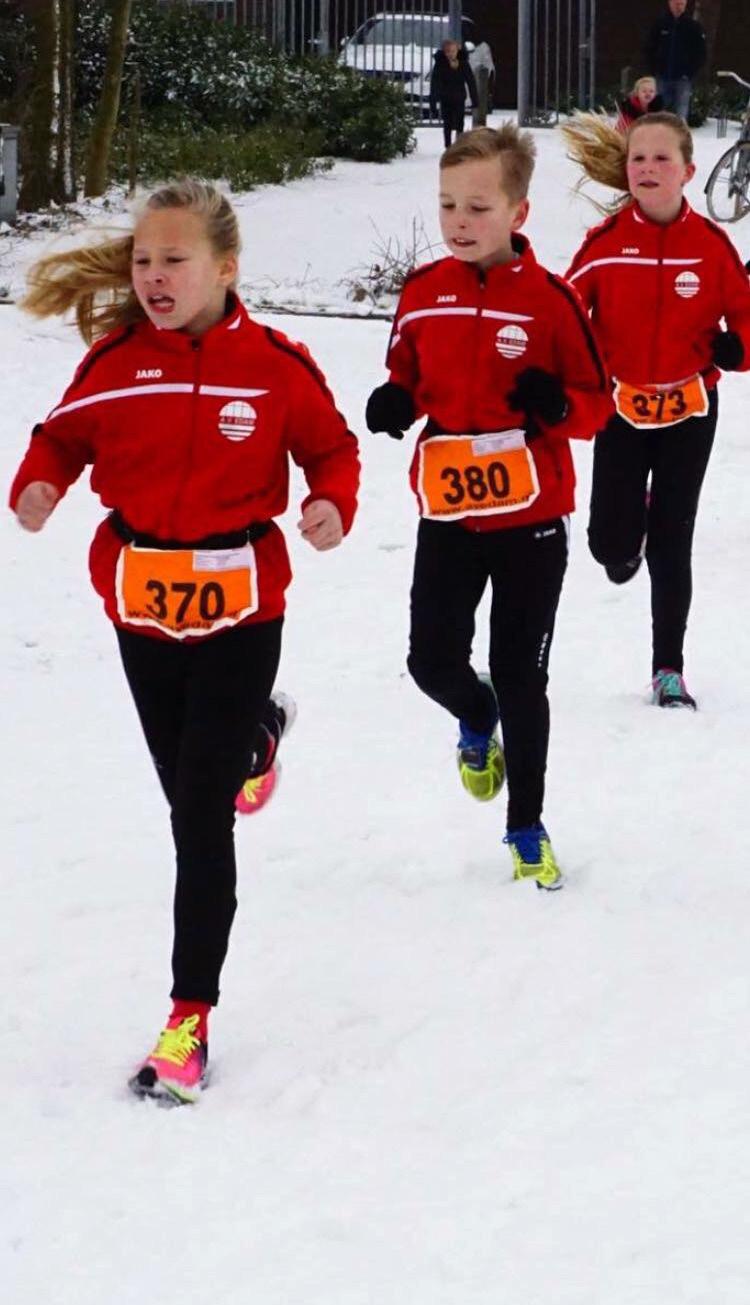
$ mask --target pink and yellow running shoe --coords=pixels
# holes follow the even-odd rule
[[[282,692],[276,692],[271,697],[259,729],[260,742],[256,742],[253,769],[235,798],[235,810],[242,815],[255,814],[263,808],[274,794],[280,777],[281,769],[277,756],[281,740],[291,729],[297,714],[296,703],[291,696]]]
[[[253,814],[263,808],[273,795],[280,775],[280,764],[275,762],[270,769],[263,774],[247,779],[235,800],[235,808],[238,813],[245,815]]]
[[[139,1097],[151,1097],[166,1105],[190,1104],[197,1101],[207,1080],[207,1066],[208,1052],[207,1043],[197,1035],[201,1017],[197,1013],[184,1018],[172,1016],[160,1034],[156,1046],[129,1082],[130,1089]]]

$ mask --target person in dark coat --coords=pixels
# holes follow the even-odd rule
[[[666,9],[650,30],[646,46],[646,55],[648,70],[656,77],[658,93],[662,96],[665,109],[673,112],[687,121],[693,80],[707,58],[705,31],[699,22],[686,14],[687,0],[668,0]]]
[[[479,104],[476,82],[466,53],[456,40],[449,38],[442,42],[441,49],[435,53],[433,70],[430,85],[430,109],[432,116],[436,116],[439,108],[446,148],[450,146],[454,130],[457,136],[463,131],[465,102],[468,93],[473,109]]]

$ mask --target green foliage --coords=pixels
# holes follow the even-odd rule
[[[385,79],[366,78],[329,60],[306,60],[299,68],[300,96],[306,106],[307,120],[323,132],[326,151],[336,156],[366,161],[385,162],[399,155],[407,155],[414,147],[412,108],[405,101],[401,86]]]
[[[180,175],[191,175],[228,182],[234,191],[245,191],[262,184],[280,184],[331,168],[333,160],[320,158],[322,140],[318,133],[302,137],[294,130],[269,124],[243,132],[230,132],[209,128],[187,133],[166,129],[161,124],[156,131],[151,127],[139,133],[137,145],[137,172],[139,184],[149,186]],[[128,183],[128,131],[120,127],[114,139],[111,166],[112,178],[124,184]]]
[[[702,85],[697,87],[693,87],[687,121],[690,128],[696,128],[702,126],[709,114],[716,114],[716,88]]]
[[[251,126],[269,116],[273,109],[276,81],[285,59],[251,29],[217,22],[199,8],[182,5],[157,5],[154,0],[133,0],[127,66],[130,73],[137,64],[140,73],[143,105],[145,112],[171,103],[181,105],[189,120],[201,119],[212,126],[235,125]],[[79,108],[90,111],[96,101],[101,83],[109,28],[106,0],[79,0],[77,31],[77,103]]]
[[[399,86],[384,79],[368,79],[330,59],[286,57],[252,29],[214,21],[202,6],[157,4],[155,0],[133,0],[131,26],[111,172],[114,180],[127,181],[127,138],[137,69],[141,102],[137,168],[139,182],[146,184],[185,172],[226,180],[235,190],[300,177],[331,166],[329,155],[383,163],[414,148],[413,113]],[[102,86],[111,16],[111,0],[77,0],[75,91],[78,149],[83,151]],[[17,80],[20,69],[27,73],[35,63],[31,29],[16,0],[0,0],[0,106],[12,121],[18,118],[11,99],[24,93]]]
[[[382,79],[367,79],[329,59],[297,59],[281,54],[252,29],[216,22],[195,6],[155,4],[155,0],[134,0],[131,27],[132,34],[126,64],[126,84],[139,69],[143,119],[149,127],[169,121],[173,131],[210,127],[216,131],[246,129],[275,121],[319,134],[323,152],[351,158],[384,161],[413,148],[412,113],[399,87]],[[106,0],[79,0],[77,43],[77,106],[85,114],[90,114],[96,101],[103,71],[108,31]],[[126,117],[130,91],[125,85],[120,116]]]
[[[708,117],[727,118],[734,120],[742,119],[747,101],[747,95],[740,87],[733,83],[723,81],[719,83],[699,83],[693,90],[690,107],[689,124],[693,128],[702,125]]]

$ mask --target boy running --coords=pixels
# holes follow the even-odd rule
[[[479,801],[496,797],[508,769],[507,836],[516,879],[533,878],[542,889],[560,888],[563,879],[542,820],[549,731],[548,666],[555,616],[567,561],[567,514],[573,510],[575,478],[568,439],[592,437],[611,413],[611,385],[577,293],[539,265],[520,230],[529,212],[527,193],[536,155],[532,136],[507,123],[500,129],[480,128],[466,134],[443,153],[440,163],[440,222],[449,256],[417,270],[407,281],[398,306],[387,356],[390,379],[371,394],[365,415],[370,431],[385,431],[396,438],[420,416],[426,416],[412,461],[411,478],[420,513],[411,603],[409,670],[419,687],[459,720],[458,765],[463,786]],[[490,624],[490,683],[476,674],[470,662],[476,610],[488,581],[493,585]],[[496,733],[500,721],[504,754]]]

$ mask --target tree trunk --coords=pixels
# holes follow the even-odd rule
[[[22,181],[19,196],[19,210],[32,211],[48,206],[53,197],[53,140],[55,109],[55,87],[59,0],[23,0],[22,10],[29,18],[33,25],[35,51],[35,63],[21,124],[21,163]]]
[[[101,94],[89,141],[85,183],[85,195],[91,197],[101,195],[106,187],[110,150],[118,113],[124,60],[129,29],[131,0],[112,0],[111,9],[112,13],[106,61]]]
[[[72,202],[76,197],[76,184],[74,163],[73,98],[74,66],[74,40],[76,0],[57,0],[59,10],[57,76],[57,123],[54,176],[53,181],[54,198],[60,203]]]

